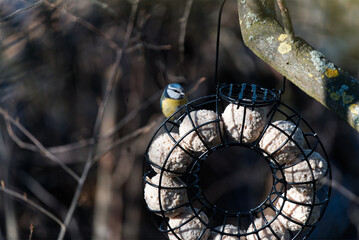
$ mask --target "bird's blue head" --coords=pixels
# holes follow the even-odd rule
[[[167,98],[178,99],[183,99],[185,96],[184,88],[179,84],[177,83],[172,83],[167,86],[164,93]]]

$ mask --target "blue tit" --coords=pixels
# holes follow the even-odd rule
[[[182,106],[186,104],[188,100],[184,92],[184,88],[179,84],[175,83],[171,84],[169,84],[165,89],[161,97],[160,104],[162,111],[166,118],[170,116]]]

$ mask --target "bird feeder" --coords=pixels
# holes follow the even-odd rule
[[[328,204],[331,189],[328,183],[331,179],[331,170],[327,155],[318,135],[301,115],[281,100],[284,90],[268,89],[255,84],[245,83],[226,84],[216,80],[217,86],[216,94],[202,97],[189,102],[164,121],[159,127],[150,141],[145,153],[144,172],[143,179],[144,197],[148,211],[155,224],[164,237],[168,239],[228,239],[304,239],[310,235],[322,217]],[[257,152],[266,162],[270,168],[272,186],[268,194],[259,205],[244,211],[232,211],[216,205],[208,199],[201,187],[200,171],[209,155],[219,150],[225,150],[234,146],[238,146]],[[218,67],[218,55],[219,27],[218,30],[216,72]]]

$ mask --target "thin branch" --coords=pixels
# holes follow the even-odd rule
[[[201,78],[200,78],[192,88],[191,88],[188,92],[189,97],[190,95],[197,90],[201,83],[202,84],[205,80],[206,82],[207,78],[203,77]]]
[[[163,116],[160,116],[155,120],[147,125],[138,129],[131,133],[123,137],[118,139],[111,144],[113,145],[108,146],[106,149],[99,153],[95,156],[95,160],[97,160],[104,156],[104,155],[110,151],[114,148],[121,144],[139,136],[143,134],[145,134],[151,131],[163,118]]]
[[[65,209],[65,208],[62,203],[58,201],[56,197],[54,196],[49,192],[37,181],[31,176],[25,172],[21,170],[20,174],[22,177],[23,184],[27,187],[32,194],[36,197],[45,205],[53,210],[57,211],[60,216],[64,215],[60,213]]]
[[[94,155],[97,148],[98,142],[98,135],[100,124],[102,121],[103,113],[107,103],[108,97],[112,92],[114,84],[116,79],[117,73],[119,67],[120,57],[122,56],[121,51],[117,53],[116,58],[110,80],[108,82],[106,89],[104,100],[100,105],[96,119],[95,125],[93,133],[94,144],[90,149],[85,165],[78,184],[76,189],[68,211],[66,215],[64,223],[66,228],[61,230],[58,237],[58,240],[62,240],[65,236],[67,226],[69,225],[78,202],[82,188],[87,178],[89,172],[92,165]]]
[[[136,117],[139,112],[145,109],[158,100],[163,90],[160,90],[154,94],[140,105],[129,113],[124,118],[117,122],[115,126],[107,131],[104,135],[100,136],[99,141],[101,142],[111,137],[115,134],[121,129],[128,123]],[[88,147],[94,144],[94,138],[90,138],[88,139],[84,139],[79,141],[64,145],[52,147],[46,149],[53,154],[63,153],[80,149],[86,147]],[[97,161],[101,156],[102,156],[113,149],[115,147],[125,142],[141,135],[147,133],[150,128],[155,126],[152,122],[150,124],[141,128],[136,130],[136,131],[117,140],[113,143],[114,145],[108,147],[95,157]],[[11,138],[21,147],[32,151],[39,152],[38,148],[32,144],[23,142],[13,133],[11,128],[9,128],[8,131]],[[207,80],[204,76],[197,81],[193,87],[189,90],[187,95],[190,96],[195,92],[202,83]],[[155,122],[158,123],[158,121]]]
[[[89,22],[81,18],[76,16],[68,11],[64,8],[61,8],[61,12],[69,18],[69,20],[70,20],[81,25],[94,33],[102,37],[107,43],[110,48],[117,52],[121,51],[121,49],[119,45],[111,39],[103,32],[99,29]],[[52,8],[57,8],[58,6],[54,4],[47,2],[45,4]]]
[[[140,42],[130,47],[126,50],[126,53],[131,53],[139,49],[145,48],[157,51],[167,51],[171,49],[172,47],[173,46],[166,44],[168,45],[157,45],[144,42]]]
[[[355,195],[353,192],[346,188],[339,182],[333,179],[329,182],[330,181],[326,181],[326,184],[331,186],[332,188],[336,190],[351,201],[359,205],[359,196]]]
[[[109,80],[105,91],[104,98],[99,108],[97,115],[93,132],[94,144],[92,148],[90,148],[87,160],[86,161],[85,166],[71,203],[64,222],[66,228],[61,230],[57,239],[61,240],[65,237],[66,229],[70,222],[77,205],[83,185],[86,180],[91,167],[94,160],[99,138],[99,133],[102,122],[105,109],[117,79],[118,79],[118,71],[121,59],[122,59],[123,53],[126,49],[132,32],[138,7],[139,0],[135,0],[137,1],[133,1],[132,6],[131,13],[125,36],[124,41],[122,48],[117,51],[116,58],[111,75]]]
[[[99,137],[99,140],[106,140],[114,135],[128,123],[136,117],[138,113],[144,109],[145,109],[158,100],[162,92],[162,90],[160,90],[157,92],[148,99],[146,100],[140,105],[129,113],[122,119],[118,122],[116,124],[113,128],[109,129],[105,134]],[[79,149],[85,147],[87,147],[94,144],[94,138],[88,138],[90,139],[85,139],[78,142],[76,142],[64,145],[48,148],[48,150],[55,154],[58,153],[62,153]]]
[[[99,137],[99,140],[106,140],[114,135],[128,123],[136,117],[138,113],[144,109],[145,109],[158,100],[162,92],[162,90],[160,90],[157,92],[148,99],[146,100],[140,105],[129,113],[122,119],[112,128],[107,131],[104,135]],[[85,139],[78,142],[76,142],[64,145],[52,147],[47,149],[50,151],[54,154],[67,152],[70,151],[77,150],[84,147],[87,147],[94,144],[94,138],[88,138],[90,139]]]
[[[158,100],[163,90],[159,90],[151,96],[151,97],[147,99],[140,105],[129,113],[122,119],[112,128],[99,138],[101,141],[110,138],[126,125],[128,123],[136,117],[139,112],[145,109]],[[80,141],[64,145],[48,148],[48,150],[54,154],[58,153],[62,153],[79,149],[85,147],[87,147],[94,144],[94,138],[85,139]],[[190,96],[195,92],[202,83],[207,80],[204,76],[197,81],[193,87],[189,90],[187,95]]]
[[[2,184],[0,188],[0,192],[1,191],[8,195],[13,197],[14,198],[24,202],[30,205],[44,214],[58,224],[61,228],[61,229],[65,229],[65,226],[63,222],[58,218],[50,212],[38,204],[31,200],[26,196],[24,195],[7,188]]]
[[[149,43],[144,42],[142,43],[145,48],[158,51],[167,50],[171,50],[172,46],[168,44],[164,45],[157,45]]]
[[[104,33],[97,28],[92,24],[85,20],[72,14],[69,12],[64,8],[61,10],[71,18],[69,19],[83,26],[89,30],[99,35],[105,39],[107,43],[112,49],[116,51],[120,51],[120,48],[117,43],[116,43],[112,40]]]
[[[38,7],[44,3],[46,1],[44,0],[40,0],[34,4],[30,5],[30,6],[19,9],[8,15],[0,19],[0,23],[4,23],[9,21],[18,15],[22,13],[30,10],[34,8]]]
[[[87,138],[89,139],[84,139],[79,141],[63,145],[51,147],[47,149],[54,154],[62,153],[77,150],[86,147],[87,147],[94,144],[94,138]]]
[[[135,109],[128,114],[122,119],[112,128],[106,132],[102,137],[101,135],[101,139],[107,139],[111,137],[137,116],[139,112],[145,109],[158,100],[162,93],[162,90],[159,90],[148,99],[145,101]]]
[[[27,239],[31,240],[33,239],[33,237],[34,228],[33,224],[30,224],[29,231],[30,231],[29,234],[29,238]]]
[[[40,152],[39,148],[35,145],[30,143],[27,143],[18,138],[18,137],[13,131],[11,123],[8,119],[5,119],[6,125],[7,130],[10,137],[19,147],[25,149],[36,152]]]
[[[110,47],[117,51],[121,51],[120,50],[119,46],[114,42],[104,33],[90,23],[76,16],[69,12],[65,8],[61,8],[62,12],[68,16],[71,20],[77,22],[91,31],[103,37],[107,42]],[[89,138],[78,142],[72,143],[66,145],[48,148],[48,151],[53,154],[56,153],[61,153],[78,149],[89,146],[94,144],[94,138]],[[106,139],[114,134],[134,117],[136,113],[143,109],[149,105],[157,99],[151,96],[150,101],[145,101],[145,103],[138,108],[131,112],[126,118],[120,121],[116,128],[113,132],[108,132],[107,136],[101,136],[100,139]],[[27,143],[21,140],[14,134],[12,128],[7,120],[7,128],[10,136],[17,145],[22,148],[32,151],[39,152],[43,154],[39,148],[35,144]],[[147,43],[140,43],[128,49],[127,48],[126,52],[132,50],[141,46],[144,47],[155,50],[168,50],[172,47],[169,45],[160,45],[160,46]],[[47,2],[46,1],[46,5],[52,8],[58,8],[58,5]],[[50,157],[51,154],[47,154],[49,158],[54,160],[57,159],[54,155]],[[79,176],[74,176],[78,182]]]
[[[75,172],[62,162],[54,155],[45,148],[38,139],[31,134],[19,121],[17,121],[8,114],[7,111],[0,107],[0,115],[2,115],[5,120],[5,121],[10,122],[6,124],[9,130],[9,123],[10,123],[18,128],[18,129],[35,145],[31,146],[29,144],[22,141],[14,134],[12,130],[8,132],[11,138],[12,138],[19,147],[21,147],[25,148],[29,150],[35,150],[34,147],[36,147],[36,151],[37,151],[44,156],[49,159],[59,164],[61,168],[65,171],[77,181],[79,181],[79,177]]]
[[[117,17],[117,13],[112,9],[109,6],[109,4],[103,2],[98,0],[91,0],[91,3],[92,1],[95,5],[100,7],[105,10],[109,12],[112,16]]]
[[[66,207],[54,196],[49,192],[35,179],[24,171],[20,171],[19,173],[22,177],[22,181],[24,185],[28,188],[31,193],[41,201],[43,205],[47,207],[47,209],[54,211],[56,211],[59,216],[63,218],[65,215],[67,211]],[[74,219],[74,220],[70,227],[69,228],[70,235],[75,239],[81,239],[80,235],[79,230],[78,222]]]
[[[112,136],[128,123],[137,116],[138,113],[144,109],[148,107],[156,101],[158,101],[160,96],[161,96],[163,90],[159,90],[135,109],[128,114],[116,124],[113,128],[109,130],[102,136],[101,135],[101,139],[107,139]],[[189,96],[198,89],[199,85],[203,83],[203,82],[207,80],[205,77],[201,77],[195,84],[188,92],[187,96]]]
[[[185,49],[184,45],[186,33],[187,24],[191,9],[193,2],[193,0],[187,0],[184,13],[182,18],[179,19],[180,26],[179,43],[179,48],[180,62],[182,63],[184,60],[184,51]]]
[[[289,11],[286,4],[286,0],[276,0],[281,13],[282,19],[284,26],[285,31],[288,37],[291,42],[294,42],[295,38],[295,36],[293,27]]]

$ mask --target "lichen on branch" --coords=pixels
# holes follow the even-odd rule
[[[324,56],[324,54],[318,51],[311,46],[304,40],[297,36],[289,36],[288,30],[284,29],[278,21],[275,11],[275,5],[274,0],[238,0],[238,7],[239,21],[244,42],[255,54],[283,75],[305,92],[312,97],[347,121],[351,126],[359,132],[359,81],[338,67]]]

